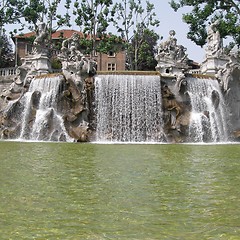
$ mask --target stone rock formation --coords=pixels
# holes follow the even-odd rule
[[[67,90],[64,91],[64,95],[67,100],[68,98],[69,111],[66,112],[64,116],[66,126],[69,131],[69,135],[78,141],[87,141],[89,138],[88,134],[92,131],[89,130],[90,109],[92,104],[92,90],[89,86],[89,82],[93,82],[92,78],[96,72],[96,62],[92,60],[88,59],[82,54],[80,50],[79,39],[79,35],[76,33],[74,33],[71,38],[64,40],[62,44],[61,53],[59,57],[62,63],[63,76],[65,76],[67,85]]]
[[[182,98],[177,99],[176,95],[172,92],[167,82],[162,81],[161,85],[162,85],[161,89],[162,99],[163,116],[164,124],[164,130],[166,134],[167,140],[169,142],[185,142],[188,134],[187,131],[189,126],[190,118],[190,113],[189,108]],[[174,87],[176,86],[171,86]]]

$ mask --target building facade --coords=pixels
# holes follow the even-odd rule
[[[126,56],[125,51],[114,52],[110,51],[108,54],[102,53],[96,53],[93,58],[97,63],[97,71],[123,71],[125,70],[126,60]],[[28,32],[30,33],[22,34],[14,36],[13,40],[15,44],[16,50],[16,56],[17,60],[16,61],[17,65],[21,65],[21,59],[26,57],[26,56],[32,52],[33,46],[32,44],[35,34],[34,32]],[[59,30],[52,34],[52,50],[51,48],[53,58],[56,58],[60,51],[59,51],[61,44],[63,40],[69,38],[75,33],[79,34],[82,38],[83,37],[83,33],[79,31],[73,30]],[[101,40],[96,40],[99,41]]]

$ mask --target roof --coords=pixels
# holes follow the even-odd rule
[[[81,36],[83,36],[83,33],[79,31],[75,30],[66,29],[62,29],[57,31],[52,34],[52,39],[66,38],[70,38],[73,34],[74,33],[76,33],[80,35]],[[32,36],[35,36],[36,33],[34,32],[27,32],[29,33],[21,34],[14,36],[14,38],[23,39],[28,38]]]
[[[64,30],[59,30],[52,34],[52,39],[66,38],[70,38],[73,34],[73,33],[77,33],[78,34],[82,37],[83,37],[83,33],[79,31],[75,30],[71,30],[63,29]]]

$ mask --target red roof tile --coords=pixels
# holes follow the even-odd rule
[[[75,30],[61,29],[63,30],[59,30],[52,34],[52,39],[66,38],[70,38],[71,37],[73,33],[77,33],[81,36],[83,36],[83,33],[79,31]],[[15,38],[27,38],[35,35],[35,32],[28,32],[30,33],[20,34],[13,37]]]
[[[63,29],[64,30],[59,30],[52,34],[52,39],[66,38],[70,38],[73,34],[74,33],[76,33],[83,37],[83,33],[79,31],[75,30],[71,30]]]
[[[27,38],[35,35],[35,32],[28,32],[30,33],[22,34],[20,34],[13,37],[15,38]]]

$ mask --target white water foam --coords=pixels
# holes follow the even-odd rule
[[[95,92],[97,115],[97,121],[96,138],[97,142],[161,142],[163,137],[162,122],[161,95],[161,90],[160,77],[156,76],[124,75],[101,75],[95,79]]]
[[[24,110],[22,116],[22,126],[21,130],[20,139],[34,140],[43,141],[59,141],[63,137],[67,141],[73,141],[68,135],[65,129],[62,117],[58,114],[57,109],[57,98],[62,81],[62,77],[58,76],[52,77],[46,77],[34,79],[30,84],[28,92],[23,96],[22,100],[22,104],[25,105]],[[30,129],[29,125],[30,117],[32,109],[32,102],[33,94],[37,91],[40,95],[38,107],[36,111],[35,119],[32,119],[33,122]]]
[[[196,78],[190,78],[187,82],[187,88],[189,96],[191,101],[192,109],[191,120],[189,132],[189,139],[194,142],[202,142],[206,141],[211,142],[223,142],[227,141],[228,137],[226,122],[226,108],[222,94],[217,80]],[[213,92],[217,93],[217,95],[219,102],[215,107],[213,97]]]

